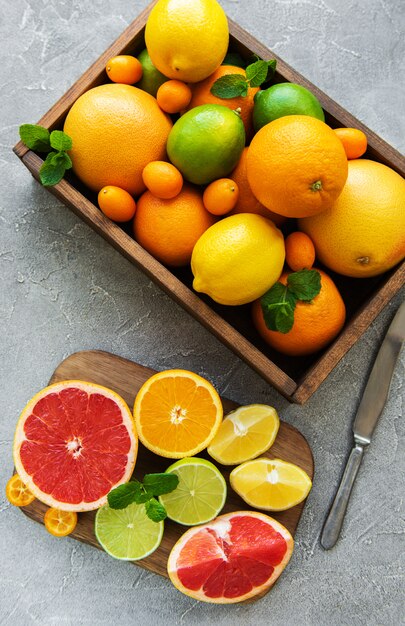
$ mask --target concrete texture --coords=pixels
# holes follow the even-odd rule
[[[36,121],[144,7],[147,1],[93,0],[83,3],[60,0],[1,0],[0,51],[1,120],[0,159],[2,190],[0,196],[0,321],[1,325],[0,506],[0,624],[14,625],[152,623],[156,626],[180,624],[267,624],[272,626],[309,625],[404,625],[404,424],[400,418],[404,395],[404,360],[396,370],[390,399],[361,469],[339,545],[327,554],[318,544],[320,529],[351,443],[350,423],[378,346],[402,297],[396,297],[304,408],[290,405],[280,396],[51,195],[35,183],[11,151],[20,123]],[[276,405],[283,419],[297,426],[307,437],[315,453],[316,479],[297,534],[295,554],[288,569],[271,594],[253,606],[221,607],[200,604],[179,594],[167,581],[69,539],[56,540],[4,501],[4,485],[12,470],[11,445],[16,418],[27,400],[46,383],[55,366],[71,352],[88,348],[102,348],[159,369],[179,366],[192,369],[211,379],[222,393],[243,403],[264,402]],[[404,6],[401,0],[222,0],[228,14],[399,149],[405,148],[404,81]]]

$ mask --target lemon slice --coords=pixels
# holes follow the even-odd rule
[[[270,511],[281,511],[289,509],[303,501],[307,496],[312,486],[312,482],[306,472],[297,466],[279,459],[262,458],[244,463],[233,470],[230,475],[230,482],[233,489],[246,503],[255,508]]]
[[[262,454],[271,447],[278,433],[280,420],[276,411],[273,407],[260,404],[256,404],[241,407],[230,413],[222,423],[216,435],[207,450],[211,457],[223,465],[236,465],[252,459]]]

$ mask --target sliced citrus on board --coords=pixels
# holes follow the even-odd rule
[[[163,537],[164,525],[163,521],[155,522],[148,517],[145,510],[145,505],[133,503],[121,510],[113,509],[106,505],[97,511],[95,522],[95,534],[100,544],[109,555],[117,559],[134,561],[145,558],[158,548]]]
[[[64,511],[51,507],[46,512],[44,518],[44,524],[49,533],[56,537],[63,537],[67,536],[73,532],[77,524],[78,517],[76,512],[72,511]]]
[[[211,457],[223,465],[237,465],[256,457],[263,453],[271,447],[278,433],[280,421],[275,408],[266,405],[256,404],[240,407],[227,415],[207,450]]]
[[[294,542],[288,530],[277,521],[261,513],[250,511],[239,511],[220,516],[208,524],[190,529],[180,538],[171,551],[168,561],[168,574],[175,587],[185,594],[198,600],[220,604],[241,602],[264,592],[276,581],[286,566],[292,554]]]
[[[123,399],[116,393],[102,386],[81,381],[64,381],[52,385],[42,390],[32,398],[23,411],[17,424],[13,447],[14,462],[17,472],[35,497],[49,506],[68,511],[78,511],[93,510],[105,504],[108,492],[118,485],[128,481],[132,474],[137,454],[137,438],[131,412]]]
[[[30,491],[26,485],[21,479],[18,474],[14,474],[8,481],[6,487],[6,498],[12,505],[20,507],[30,505],[35,499],[35,495]]]
[[[176,474],[179,480],[177,488],[171,492],[159,497],[160,502],[166,509],[168,517],[174,521],[184,525],[191,526],[208,522],[215,518],[222,509],[226,501],[227,489],[225,479],[217,468],[210,462],[204,459],[194,457],[180,460],[169,467],[166,472]]]
[[[252,507],[275,512],[289,509],[303,501],[308,495],[312,485],[311,480],[305,471],[293,464],[277,459],[262,458],[244,463],[233,470],[230,475],[230,483],[235,492],[248,504]]]
[[[160,456],[178,459],[193,456],[208,446],[217,432],[223,418],[223,410],[220,398],[212,384],[203,378],[192,372],[178,369],[164,371],[156,374],[146,381],[136,396],[134,408],[135,423],[140,440],[148,449]]]

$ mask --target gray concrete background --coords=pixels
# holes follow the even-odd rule
[[[404,361],[396,370],[390,399],[358,478],[339,545],[326,554],[317,543],[321,525],[351,443],[350,423],[371,363],[388,324],[402,298],[396,297],[304,408],[290,405],[138,271],[33,180],[11,152],[20,123],[36,121],[66,90],[148,2],[93,0],[82,2],[63,0],[1,0],[0,49],[1,124],[0,157],[2,188],[0,196],[0,303],[1,345],[0,484],[0,623],[18,625],[152,623],[156,626],[177,624],[366,625],[397,626],[404,623],[404,424],[400,418],[404,396]],[[296,550],[290,566],[271,594],[253,606],[218,607],[200,604],[181,595],[165,580],[69,539],[57,541],[4,500],[4,485],[12,470],[11,446],[15,422],[26,401],[47,382],[55,366],[72,351],[93,348],[105,349],[158,369],[177,367],[190,368],[213,380],[220,392],[242,403],[267,402],[277,407],[283,419],[297,426],[307,437],[314,451],[317,476],[296,537]],[[400,150],[405,148],[404,6],[401,0],[221,0],[229,15]]]

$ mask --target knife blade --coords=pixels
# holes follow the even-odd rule
[[[386,334],[376,358],[353,423],[353,430],[355,445],[351,452],[335,497],[325,521],[320,540],[322,547],[326,550],[331,549],[338,540],[351,493],[363,456],[365,447],[370,444],[375,427],[386,403],[388,396],[396,363],[405,339],[405,301],[399,308]]]

